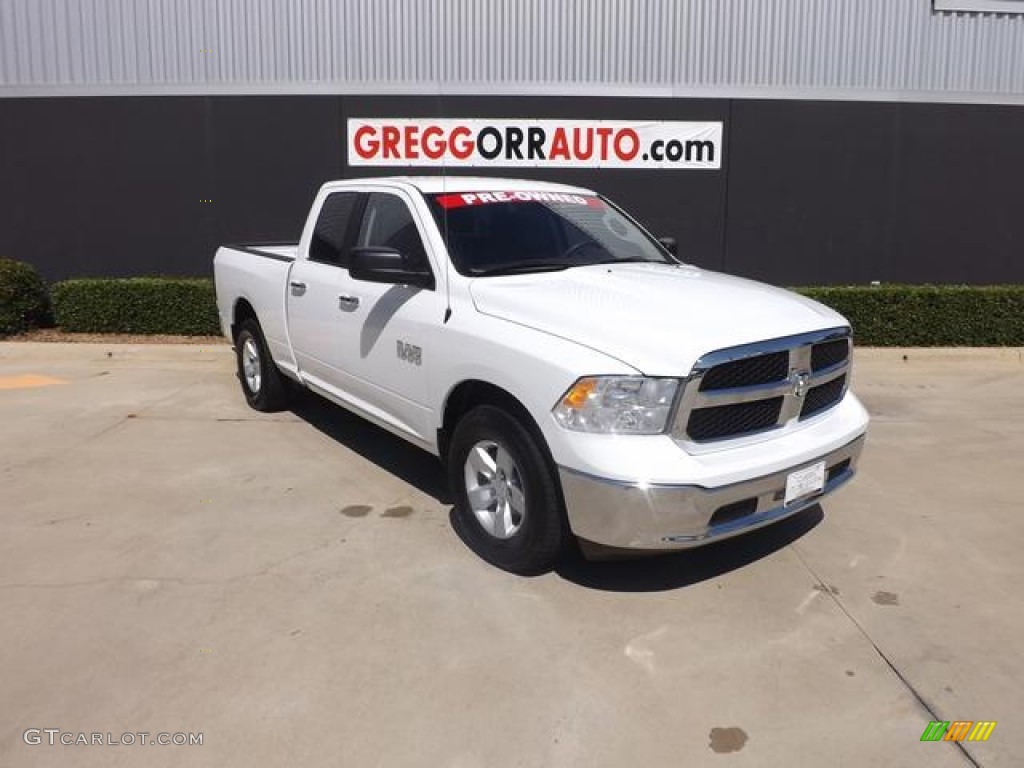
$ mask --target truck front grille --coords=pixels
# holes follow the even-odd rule
[[[839,328],[826,331],[778,339],[714,352],[704,356],[698,361],[686,386],[674,420],[673,437],[699,443],[729,439],[781,428],[823,413],[840,402],[846,392],[851,354],[851,341],[848,328]]]
[[[766,400],[695,409],[691,413],[686,427],[691,439],[699,441],[720,439],[740,434],[746,434],[774,427],[777,423],[783,402],[782,396]]]
[[[835,405],[842,397],[846,388],[846,377],[843,375],[828,382],[812,388],[806,394],[800,413],[800,421],[809,418]]]
[[[849,339],[843,338],[814,345],[812,349],[811,362],[811,370],[816,372],[838,364],[847,360],[850,350]]]
[[[700,382],[700,390],[704,391],[772,383],[785,380],[789,374],[789,355],[785,350],[775,353],[737,360],[719,365],[707,372]]]

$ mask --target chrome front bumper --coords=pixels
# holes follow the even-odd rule
[[[853,477],[866,437],[862,435],[840,448],[783,471],[712,489],[694,485],[641,485],[609,480],[558,467],[571,529],[575,535],[585,540],[610,547],[650,550],[670,550],[690,548],[733,536],[764,526],[794,514],[812,505]],[[823,460],[826,462],[826,483],[821,492],[784,504],[787,475]]]

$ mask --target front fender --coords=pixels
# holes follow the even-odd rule
[[[461,383],[473,380],[486,382],[503,390],[513,397],[530,413],[543,435],[554,460],[558,462],[570,454],[567,441],[570,434],[557,424],[551,412],[557,401],[579,377],[590,375],[638,375],[637,370],[614,358],[560,337],[504,320],[473,312],[461,314],[466,318],[461,324],[454,319],[446,329],[443,355],[446,359],[436,368],[438,379],[435,383],[437,430],[443,427],[444,415],[452,393]]]

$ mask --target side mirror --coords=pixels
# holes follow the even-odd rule
[[[430,270],[410,266],[408,257],[394,248],[379,246],[354,247],[350,252],[348,272],[353,279],[370,282],[416,286],[433,290],[435,286],[434,278]]]
[[[678,256],[678,243],[676,239],[672,237],[665,236],[657,239],[658,243],[673,256]]]

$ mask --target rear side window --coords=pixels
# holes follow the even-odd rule
[[[348,261],[349,231],[359,197],[357,192],[338,192],[328,196],[323,205],[316,223],[310,246],[309,258],[316,261],[347,267]]]
[[[413,268],[429,269],[429,264],[423,243],[413,218],[405,202],[397,196],[384,193],[371,193],[364,212],[357,241],[358,246],[383,246],[393,248],[406,256],[407,264]]]

